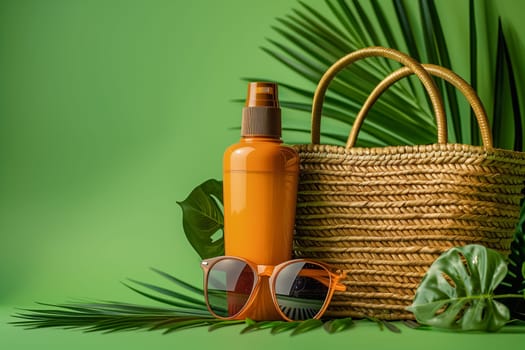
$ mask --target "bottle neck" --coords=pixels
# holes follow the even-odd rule
[[[241,136],[244,137],[254,135],[278,138],[281,138],[281,111],[279,107],[244,107],[242,113]]]
[[[282,143],[282,139],[277,137],[265,136],[248,135],[246,136],[241,136],[241,142],[251,143],[254,142],[267,142],[278,143]]]

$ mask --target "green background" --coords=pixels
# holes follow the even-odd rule
[[[434,331],[415,331],[404,328],[401,335],[378,331],[374,324],[362,323],[352,332],[331,336],[320,331],[294,338],[284,335],[273,337],[264,333],[238,336],[238,328],[221,330],[211,334],[201,328],[161,337],[160,333],[83,334],[75,331],[47,330],[25,331],[6,324],[17,307],[35,307],[34,301],[61,302],[82,299],[96,299],[144,302],[142,298],[119,284],[128,277],[169,286],[147,268],[156,267],[197,285],[201,283],[200,260],[183,237],[181,211],[176,202],[185,198],[192,188],[209,178],[221,178],[221,155],[227,146],[237,141],[241,106],[231,100],[245,96],[246,85],[240,77],[262,77],[302,84],[301,80],[260,50],[268,37],[277,38],[270,27],[299,4],[291,0],[250,1],[238,0],[213,1],[141,0],[0,0],[0,347],[8,349],[41,348],[147,347],[172,348],[181,344],[226,348],[316,348],[334,346],[417,349],[442,346],[444,341],[458,348],[496,348],[499,344],[524,343],[524,334],[511,334],[513,329],[497,334],[456,334]],[[502,15],[519,77],[525,74],[524,2],[511,0],[490,1],[491,13]],[[468,55],[460,39],[466,37],[467,1],[436,0],[437,5],[451,37],[457,34],[458,41],[452,40],[452,56]],[[285,118],[307,124],[309,116],[285,111]],[[289,135],[288,141],[307,142],[307,136]],[[486,25],[494,40],[496,23],[491,22]],[[466,66],[453,67],[462,75],[469,71]],[[306,2],[324,10],[324,4],[311,0]]]

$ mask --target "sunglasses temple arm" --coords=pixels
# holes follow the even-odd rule
[[[333,277],[332,282],[332,288],[337,291],[346,291],[346,286],[339,281],[345,278],[346,278],[346,273],[345,271],[341,271],[337,274],[335,274],[331,273],[332,277]]]

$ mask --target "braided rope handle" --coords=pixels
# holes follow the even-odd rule
[[[312,144],[320,144],[320,127],[323,101],[327,90],[330,83],[341,70],[361,59],[372,57],[385,57],[399,62],[408,68],[418,76],[425,88],[431,100],[436,119],[437,129],[438,143],[443,144],[447,144],[447,132],[446,119],[442,100],[439,92],[429,72],[426,71],[421,64],[409,56],[393,49],[381,47],[367,47],[353,52],[341,58],[329,68],[322,77],[319,82],[315,92],[312,104],[312,111],[311,140]]]
[[[431,64],[423,64],[422,66],[431,74],[447,81],[459,90],[466,98],[475,114],[481,134],[483,145],[487,148],[493,148],[493,143],[488,120],[483,105],[474,89],[463,79],[451,70],[443,67]],[[376,86],[376,88],[372,91],[363,105],[355,120],[347,141],[346,148],[354,147],[359,131],[368,112],[383,92],[396,82],[401,79],[414,73],[407,67],[402,67],[388,76]]]

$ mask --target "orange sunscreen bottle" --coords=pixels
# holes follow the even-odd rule
[[[277,84],[271,83],[254,82],[249,84],[247,100],[242,115],[241,140],[226,150],[223,161],[224,219],[225,254],[242,257],[260,265],[275,265],[291,259],[299,166],[299,158],[295,149],[282,145],[281,134],[281,112],[278,101]],[[242,319],[249,317],[256,320],[281,319],[275,310],[268,286],[268,277],[262,276],[262,284],[252,305],[236,318]]]

